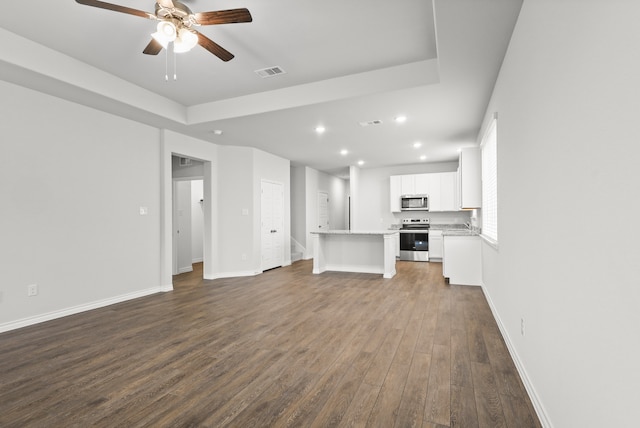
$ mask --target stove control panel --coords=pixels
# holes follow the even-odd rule
[[[429,218],[405,218],[403,219],[402,220],[402,224],[405,225],[425,225],[429,224]]]

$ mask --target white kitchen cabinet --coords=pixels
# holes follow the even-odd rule
[[[460,193],[461,209],[473,209],[481,207],[481,154],[480,147],[462,148],[459,159]]]
[[[449,235],[443,235],[443,273],[444,277],[449,278],[449,284],[468,285],[481,285],[482,277],[481,252],[481,242],[479,236],[471,236]]]
[[[411,174],[409,175],[401,175],[401,194],[404,195],[412,195],[416,194],[415,187],[415,175]]]
[[[442,211],[441,196],[441,190],[440,185],[441,181],[440,179],[441,173],[432,173],[427,175],[429,176],[428,182],[429,186],[428,190],[429,200],[429,211]]]
[[[457,191],[457,172],[447,172],[439,174],[440,183],[439,184],[440,191],[439,195],[440,211],[457,211],[459,208],[456,195]]]
[[[429,232],[429,260],[441,260],[443,256],[443,230],[435,230],[431,229]]]
[[[401,211],[401,203],[402,187],[401,176],[390,176],[390,211],[396,213]]]
[[[454,172],[439,173],[411,174],[390,176],[390,210],[395,213],[401,211],[401,204],[400,199],[401,195],[408,195],[425,194],[429,196],[429,211],[438,212],[458,211],[460,208],[459,198],[458,173]]]
[[[430,195],[431,187],[431,177],[435,174],[415,174],[414,177],[414,190],[416,195],[425,194]]]

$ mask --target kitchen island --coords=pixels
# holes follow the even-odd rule
[[[333,271],[371,273],[382,274],[384,278],[392,278],[396,273],[395,265],[396,261],[396,249],[398,238],[398,231],[389,230],[379,231],[330,230],[324,231],[311,232],[314,246],[313,273],[318,274],[327,271]]]

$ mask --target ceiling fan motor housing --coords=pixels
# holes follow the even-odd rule
[[[155,9],[155,13],[157,18],[161,20],[177,20],[185,26],[189,27],[194,24],[197,25],[193,12],[185,5],[177,1],[173,1],[174,7],[170,8],[165,8],[160,4],[156,2]]]

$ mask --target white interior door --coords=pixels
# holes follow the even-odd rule
[[[261,186],[261,256],[262,254],[261,269],[264,271],[276,267],[282,266],[284,259],[284,208],[283,185],[279,183],[275,183],[266,181],[262,181]]]
[[[329,204],[328,193],[324,192],[318,192],[318,230],[329,230]]]

